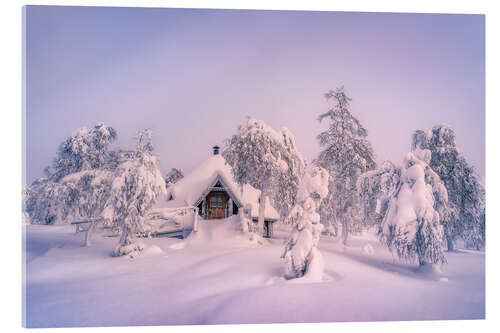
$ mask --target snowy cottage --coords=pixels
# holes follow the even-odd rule
[[[224,219],[234,215],[245,215],[256,223],[258,218],[260,191],[249,185],[245,185],[241,187],[236,183],[232,175],[230,166],[225,163],[225,159],[219,154],[219,146],[213,147],[213,155],[205,161],[189,174],[167,189],[166,196],[160,199],[156,206],[168,208],[174,208],[190,206],[198,208],[198,213],[202,219]],[[279,219],[279,214],[271,205],[267,198],[265,213],[264,232],[264,237],[272,237],[273,233],[272,224]]]

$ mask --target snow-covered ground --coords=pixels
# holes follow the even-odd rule
[[[454,253],[446,253],[448,264],[440,274],[417,271],[416,266],[398,263],[371,233],[351,238],[347,248],[327,237],[321,239],[319,248],[325,260],[325,280],[317,283],[297,283],[301,280],[283,280],[282,242],[289,234],[289,227],[281,225],[275,230],[276,239],[267,240],[261,245],[236,232],[236,224],[224,220],[200,221],[200,230],[185,240],[165,238],[144,239],[148,247],[142,255],[133,259],[126,257],[111,257],[111,252],[118,243],[117,239],[94,234],[91,247],[82,247],[83,234],[73,235],[73,228],[69,226],[49,226],[25,225],[26,256],[26,326],[32,327],[107,326],[194,324],[311,322],[455,319],[480,319],[485,317],[485,259],[484,252],[462,250]]]

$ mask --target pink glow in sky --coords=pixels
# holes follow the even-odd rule
[[[379,163],[387,159],[399,164],[410,147],[410,135],[417,129],[429,130],[433,126],[446,122],[455,129],[458,144],[483,179],[485,166],[485,92],[484,15],[401,14],[287,11],[211,10],[28,6],[26,17],[27,98],[26,103],[26,179],[28,183],[43,175],[43,168],[51,163],[59,144],[77,128],[103,122],[116,128],[119,136],[117,145],[132,148],[134,132],[144,128],[153,129],[155,146],[163,173],[174,167],[189,171],[211,154],[211,146],[222,143],[249,116],[263,120],[276,129],[287,127],[294,133],[299,150],[310,162],[320,150],[315,137],[327,125],[318,123],[317,116],[329,108],[322,94],[343,84],[347,94],[353,99],[351,111],[366,127]]]

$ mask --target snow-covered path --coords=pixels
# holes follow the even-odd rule
[[[106,238],[96,234],[91,248],[81,247],[82,235],[72,236],[73,229],[67,226],[27,226],[26,233],[27,244],[26,315],[27,327],[104,326],[186,324],[306,322],[337,321],[456,319],[484,319],[484,253],[472,251],[447,253],[448,265],[441,275],[418,273],[414,266],[394,262],[390,253],[379,245],[372,234],[351,238],[349,247],[343,247],[329,238],[323,238],[319,244],[325,260],[325,281],[318,283],[299,283],[283,280],[282,241],[289,229],[282,225],[277,232],[278,237],[263,245],[255,244],[236,234],[226,224],[218,222],[202,229],[198,235],[187,240],[161,238],[144,240],[149,247],[143,255],[134,259],[110,257],[111,252],[117,242],[117,238]]]

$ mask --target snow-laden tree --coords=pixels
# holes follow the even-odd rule
[[[115,249],[114,255],[121,255],[142,249],[141,243],[136,241],[135,233],[143,230],[144,216],[159,194],[165,193],[165,182],[157,165],[157,160],[154,155],[150,129],[139,133],[137,147],[132,151],[107,152],[109,140],[108,132],[115,138],[116,132],[99,123],[95,128],[89,131],[81,129],[63,143],[55,163],[61,167],[47,178],[37,180],[32,185],[25,188],[24,209],[33,223],[47,224],[64,223],[74,220],[105,219],[107,224],[122,231],[122,235],[119,246]]]
[[[110,192],[110,186],[112,179],[112,171],[96,169],[94,170],[86,170],[67,175],[57,182],[52,182],[46,178],[40,179],[34,182],[24,190],[24,210],[30,217],[31,224],[63,224],[76,220],[83,220],[91,218],[97,218],[103,209]]]
[[[302,156],[297,150],[294,135],[287,129],[283,127],[280,131],[282,139],[282,150],[280,154],[281,160],[276,162],[280,167],[280,172],[277,173],[277,178],[275,181],[275,190],[270,197],[272,205],[280,214],[281,220],[285,220],[296,203],[300,180],[304,174],[306,167],[306,163]]]
[[[109,146],[116,138],[117,134],[114,128],[107,126],[102,123],[98,123],[93,128],[89,129],[84,127],[77,130],[59,146],[57,155],[53,162],[52,168],[46,169],[52,181],[57,181],[69,174],[75,173],[83,170],[87,170],[104,168],[112,159],[108,150]]]
[[[29,215],[31,223],[36,224],[60,224],[65,223],[68,218],[74,215],[75,205],[78,199],[77,192],[73,187],[51,181],[47,178],[41,178],[36,180],[29,186],[24,189],[23,207],[23,211]]]
[[[166,187],[168,188],[170,186],[176,183],[181,179],[185,176],[184,175],[183,173],[180,169],[174,168],[172,168],[167,174],[165,178]]]
[[[373,170],[368,171],[362,174],[358,179],[358,183],[357,185],[360,198],[363,218],[362,222],[364,226],[369,227],[380,224],[387,210],[389,201],[397,187],[400,180],[401,173],[401,169],[389,161],[385,161],[379,166]]]
[[[414,133],[412,143],[412,148],[430,149],[432,156],[429,166],[437,173],[447,189],[449,203],[441,215],[441,219],[449,251],[454,250],[454,243],[457,238],[461,238],[474,247],[480,247],[484,245],[484,188],[480,183],[474,170],[456,144],[454,131],[450,126],[444,125],[433,126],[429,133],[419,130]]]
[[[401,170],[401,178],[390,200],[388,208],[381,224],[380,233],[381,239],[392,251],[396,252],[400,259],[413,261],[417,258],[420,267],[427,263],[434,264],[446,263],[443,250],[444,237],[438,210],[447,203],[447,192],[439,177],[429,166],[431,155],[429,150],[416,149],[405,156]]]
[[[234,178],[239,185],[248,184],[259,190],[261,194],[259,200],[258,232],[262,234],[264,230],[264,216],[267,197],[282,217],[286,217],[295,203],[298,186],[305,168],[304,160],[296,148],[294,137],[285,127],[278,132],[260,120],[249,118],[246,123],[238,127],[238,132],[227,140],[222,155],[231,167]]]
[[[343,87],[330,91],[324,95],[328,100],[333,99],[333,106],[325,113],[321,114],[318,118],[320,122],[326,118],[331,121],[327,130],[319,134],[317,138],[320,145],[323,149],[313,163],[327,170],[330,176],[329,195],[321,202],[320,213],[322,223],[328,227],[333,226],[336,230],[338,225],[342,225],[342,240],[345,245],[349,233],[360,229],[362,225],[362,219],[357,184],[358,179],[361,174],[376,167],[374,152],[367,138],[367,131],[351,113],[349,109],[351,100],[345,93]]]
[[[116,169],[111,186],[111,193],[104,210],[102,216],[121,229],[121,235],[119,244],[114,251],[115,256],[127,255],[128,254],[133,255],[143,249],[144,245],[135,236],[135,234],[144,230],[146,213],[154,203],[157,197],[166,192],[165,183],[157,164],[157,159],[153,152],[153,148],[150,130],[146,130],[139,133],[137,148],[133,151],[122,154],[118,165]]]
[[[323,229],[317,209],[322,199],[327,196],[328,192],[329,175],[325,169],[318,167],[314,167],[304,175],[301,181],[297,195],[297,202],[288,217],[294,225],[291,235],[285,245],[285,249],[282,256],[285,260],[285,277],[289,279],[307,276],[309,280],[321,280],[323,272],[323,259],[321,254],[318,249],[319,238]]]
[[[116,154],[108,151],[109,145],[116,136],[116,131],[111,127],[99,123],[91,129],[80,128],[61,144],[53,164],[53,169],[46,168],[47,177],[38,179],[24,189],[24,211],[29,215],[31,223],[38,224],[58,224],[67,223],[71,220],[95,217],[101,213],[110,192],[111,175],[116,162]]]

